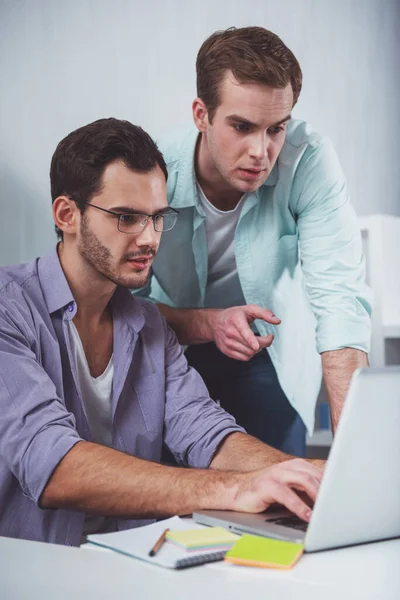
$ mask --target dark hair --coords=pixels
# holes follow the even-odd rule
[[[210,123],[220,102],[219,93],[219,87],[227,71],[231,71],[234,76],[239,83],[245,83],[254,82],[281,89],[285,87],[290,83],[293,91],[293,106],[297,101],[302,87],[302,74],[300,66],[294,55],[276,34],[261,27],[248,27],[238,28],[232,27],[224,31],[218,31],[212,34],[202,45],[198,53],[196,62],[197,82],[197,95],[205,102]]]
[[[102,185],[102,176],[105,169],[109,164],[115,161],[122,161],[128,168],[140,172],[149,172],[158,165],[162,170],[167,180],[167,170],[165,162],[161,153],[152,139],[143,129],[127,121],[110,118],[95,121],[74,131],[68,135],[58,144],[51,161],[50,176],[52,203],[58,197],[63,195],[74,198],[82,214],[85,210],[87,202],[96,194],[100,192]],[[55,225],[57,236],[62,240],[63,232]]]

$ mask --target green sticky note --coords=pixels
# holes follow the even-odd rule
[[[241,565],[265,567],[281,569],[289,569],[293,566],[303,553],[303,546],[302,544],[285,541],[263,537],[244,534],[227,553],[225,557],[226,561]]]

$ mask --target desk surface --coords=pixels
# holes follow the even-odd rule
[[[244,567],[219,563],[177,571],[160,568],[108,551],[73,548],[42,543],[0,537],[0,599],[5,600],[59,600],[142,599],[178,600],[182,598],[193,600],[244,600],[262,598],[286,600],[322,600],[371,599],[400,600],[400,539],[303,556],[299,562],[292,570],[282,571]]]

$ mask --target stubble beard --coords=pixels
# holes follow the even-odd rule
[[[149,277],[150,270],[146,273],[137,273],[133,276],[127,277],[119,274],[113,266],[113,258],[109,249],[103,245],[94,233],[90,229],[85,215],[83,215],[80,229],[81,239],[78,245],[78,249],[81,255],[84,259],[95,271],[114,284],[125,288],[136,289],[143,287],[146,283]]]

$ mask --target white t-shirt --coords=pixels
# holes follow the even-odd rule
[[[94,442],[106,446],[111,446],[112,438],[112,394],[113,372],[113,355],[111,358],[105,370],[100,376],[95,378],[91,376],[86,357],[79,334],[73,322],[70,320],[72,349],[75,361],[80,386],[80,390],[84,406],[85,411]]]
[[[244,194],[235,208],[228,211],[219,210],[209,202],[199,184],[197,182],[200,201],[206,217],[205,221],[208,255],[208,276],[204,304],[205,308],[226,308],[232,306],[238,306],[246,304],[238,275],[234,249],[236,228],[245,199],[246,195]]]
[[[111,358],[105,370],[100,376],[95,378],[91,376],[83,346],[78,332],[73,322],[70,321],[71,344],[79,382],[80,390],[85,412],[87,418],[94,442],[106,446],[111,446],[112,438],[112,395],[113,373],[113,355]],[[87,515],[85,519],[83,535],[100,532],[103,528],[106,518],[95,515]]]

